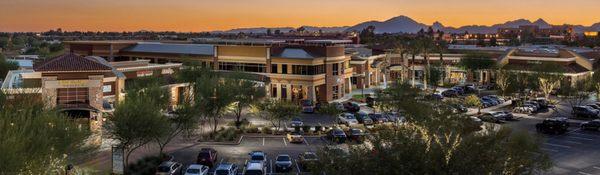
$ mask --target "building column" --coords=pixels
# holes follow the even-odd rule
[[[276,100],[277,99],[281,99],[281,91],[282,93],[281,89],[282,91],[281,86],[280,84],[275,84],[275,86],[277,90],[276,94],[275,95]]]
[[[313,100],[311,101],[316,102],[316,94],[315,87],[313,86],[307,86],[307,95],[308,99]]]
[[[349,79],[348,77],[346,81],[349,83],[347,83],[348,85],[348,92],[351,93],[352,93],[352,84],[351,77],[349,77]]]
[[[287,98],[286,99],[291,101],[292,99],[292,94],[293,86],[290,84],[285,85],[287,86],[286,91]]]

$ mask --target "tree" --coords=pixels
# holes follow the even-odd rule
[[[560,85],[561,81],[563,78],[562,73],[564,72],[564,68],[561,66],[555,63],[545,63],[535,67],[534,70],[535,71],[539,81],[538,82],[539,89],[541,90],[544,95],[545,98],[548,99],[551,92]]]
[[[511,73],[509,71],[502,69],[498,69],[496,72],[496,83],[500,90],[502,96],[505,96],[506,92],[508,91],[510,86],[512,82],[510,80]]]
[[[163,115],[161,111],[168,103],[168,96],[164,97],[164,89],[161,89],[156,83],[155,85],[142,89],[133,89],[129,90],[124,100],[117,105],[113,116],[108,118],[108,123],[104,125],[106,127],[112,138],[119,141],[119,145],[125,150],[125,160],[126,166],[129,161],[129,157],[133,151],[145,145],[163,135],[168,129],[164,124],[169,122]]]
[[[177,136],[183,133],[188,134],[192,134],[194,130],[198,128],[198,122],[199,118],[196,114],[198,113],[197,108],[194,107],[191,98],[186,98],[179,104],[175,110],[175,114],[172,116],[166,117],[168,116],[163,115],[164,119],[162,120],[169,122],[164,122],[159,128],[163,131],[162,134],[157,135],[154,139],[157,144],[158,144],[161,156],[164,155],[164,148]]]
[[[15,62],[7,61],[4,57],[4,55],[0,54],[0,79],[4,79],[9,71],[18,69],[18,64]]]
[[[590,83],[590,89],[597,94],[595,95],[600,98],[600,70],[595,70],[593,75],[591,76]]]
[[[235,100],[236,92],[238,84],[233,80],[225,77],[216,72],[207,71],[197,76],[199,77],[192,83],[194,98],[194,103],[199,109],[201,115],[208,119],[212,119],[212,137],[217,131],[220,118],[229,111],[229,107]]]
[[[338,108],[336,105],[332,104],[323,104],[325,105],[321,105],[319,109],[318,108],[317,113],[330,117],[335,117],[342,113],[343,111],[339,109]]]
[[[260,86],[257,82],[253,81],[245,74],[237,72],[232,75],[231,80],[234,84],[238,85],[233,87],[237,89],[235,89],[234,104],[234,108],[233,110],[236,116],[236,127],[239,129],[241,125],[241,117],[243,109],[248,107],[252,104],[255,103],[266,95],[265,88]]]
[[[359,33],[360,40],[361,38],[361,43],[366,44],[364,43],[369,43],[373,42],[375,35],[375,26],[369,26],[365,28]]]
[[[395,127],[380,130],[369,139],[369,146],[352,146],[347,149],[327,147],[318,150],[319,160],[312,168],[314,174],[393,174],[531,174],[551,168],[551,162],[547,155],[540,149],[539,141],[524,132],[513,132],[509,129],[505,128],[475,132],[468,123],[472,122],[468,116],[461,114],[449,114],[449,109],[437,104],[423,103],[416,99],[410,98],[402,99],[395,99],[391,101],[402,101],[406,104],[417,105],[421,108],[426,108],[429,113],[421,113],[413,109],[406,109],[407,124]]]
[[[9,100],[0,90],[0,98],[2,110],[0,112],[0,156],[0,174],[53,174],[62,173],[67,165],[75,158],[87,152],[94,151],[94,147],[86,144],[86,140],[91,134],[90,130],[86,127],[82,127],[67,116],[54,109],[45,108],[42,99],[24,94],[11,94],[15,97]]]
[[[443,64],[435,64],[430,68],[429,73],[430,71],[428,82],[432,85],[434,89],[432,90],[435,92],[438,86],[443,80],[444,72],[444,67],[441,65]]]
[[[466,106],[471,107],[477,107],[478,109],[478,114],[483,106],[483,105],[480,100],[476,95],[470,95],[466,97],[465,98],[464,102]]]
[[[561,83],[560,87],[558,91],[558,95],[562,100],[563,101],[567,102],[571,108],[578,106],[584,105],[588,100],[591,94],[587,89],[588,83],[588,79],[583,79],[585,80],[580,80],[575,82],[563,81]],[[569,114],[566,110],[565,113]],[[559,109],[561,108],[557,108],[555,109]]]
[[[411,64],[411,76],[412,74],[411,82],[411,86],[414,87],[415,87],[415,81],[416,77],[415,72],[416,59],[416,55],[420,54],[420,49],[422,49],[418,46],[417,42],[413,41],[411,42],[409,42],[408,47],[409,53],[410,53],[412,57]]]
[[[255,105],[256,112],[264,112],[266,113],[258,114],[266,119],[271,122],[272,126],[279,130],[282,126],[283,122],[287,121],[296,116],[300,114],[301,108],[297,105],[293,103],[287,101],[273,100],[269,100]]]
[[[424,88],[427,89],[428,87],[428,81],[430,74],[430,65],[429,54],[432,49],[434,49],[434,44],[432,38],[428,36],[427,36],[420,38],[418,42],[419,44],[420,50],[423,55],[425,63],[424,68],[424,74],[423,78]]]

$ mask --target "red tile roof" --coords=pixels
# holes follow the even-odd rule
[[[107,71],[111,71],[112,68],[104,64],[100,63],[93,59],[80,56],[72,53],[68,53],[48,60],[34,65],[34,70],[38,72],[96,72],[100,71],[102,72]]]

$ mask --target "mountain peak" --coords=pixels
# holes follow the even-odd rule
[[[540,18],[534,22],[532,23],[535,25],[539,26],[541,28],[549,28],[551,27],[549,23],[547,23],[544,19]]]

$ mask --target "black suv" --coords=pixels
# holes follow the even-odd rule
[[[573,107],[573,113],[576,117],[593,118],[598,118],[599,113],[598,110],[595,109],[589,106],[577,106]]]
[[[541,123],[536,124],[536,129],[537,131],[542,133],[557,134],[562,134],[566,133],[569,126],[568,122],[566,118],[549,118],[547,119],[546,119]]]
[[[584,122],[581,124],[581,128],[584,130],[599,130],[600,128],[600,120],[594,120],[592,121]]]

